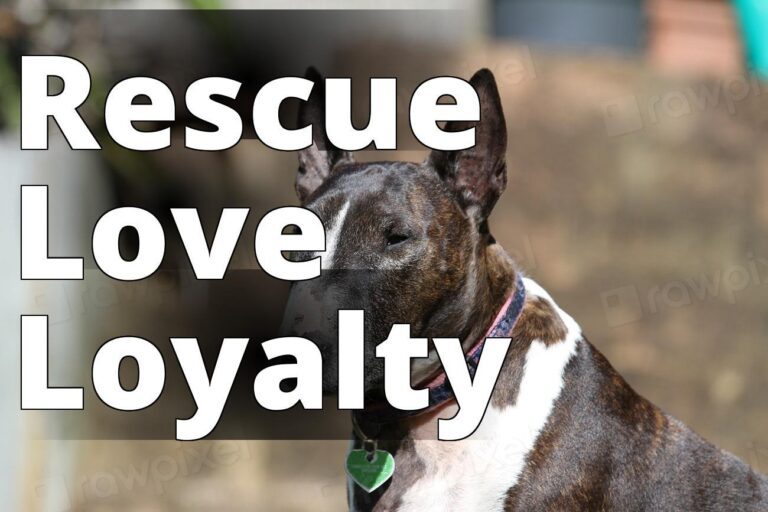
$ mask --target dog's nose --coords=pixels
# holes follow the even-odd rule
[[[316,299],[318,294],[313,294],[311,286],[305,283],[298,283],[292,290],[287,301],[280,330],[281,336],[302,335],[302,333],[317,332],[322,332],[327,325],[327,319],[324,314],[325,308],[320,300]]]

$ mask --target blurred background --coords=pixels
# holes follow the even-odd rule
[[[0,395],[0,493],[8,509],[33,512],[180,511],[337,511],[345,508],[343,462],[347,443],[342,440],[219,440],[185,444],[159,440],[132,440],[130,420],[100,414],[90,384],[90,359],[104,340],[131,332],[161,344],[171,335],[199,336],[216,349],[226,326],[259,340],[250,308],[278,318],[284,291],[257,276],[251,236],[259,217],[274,207],[297,203],[293,191],[296,155],[271,150],[250,137],[225,152],[207,153],[183,149],[183,127],[198,122],[183,107],[184,88],[198,77],[219,75],[245,83],[236,103],[247,128],[252,97],[263,83],[278,76],[301,75],[312,64],[328,76],[352,76],[357,84],[375,75],[399,78],[399,148],[396,152],[362,151],[359,160],[421,160],[427,152],[412,140],[407,124],[407,101],[416,84],[443,73],[467,78],[482,66],[496,74],[507,119],[509,184],[491,219],[491,230],[527,273],[546,288],[637,390],[722,448],[733,452],[761,471],[768,473],[768,82],[768,3],[758,0],[536,0],[257,2],[207,0],[97,3],[24,0],[0,4],[0,147],[2,230],[0,320],[7,334],[0,348],[0,367],[6,392]],[[49,151],[19,151],[20,55],[59,54],[76,57],[88,66],[93,80],[90,99],[80,110],[102,145],[103,151],[72,151],[53,127]],[[162,273],[132,285],[107,279],[90,261],[90,233],[100,213],[119,205],[145,207],[166,223],[169,241]],[[129,152],[111,143],[103,127],[103,101],[112,83],[136,74],[160,78],[172,88],[178,103],[172,148],[150,153]],[[18,410],[19,315],[49,314],[52,385],[86,386],[86,414],[55,416]],[[226,279],[216,284],[194,282],[167,209],[180,206],[199,208],[207,232],[212,234],[223,206],[248,206],[252,211]],[[51,253],[86,257],[86,280],[77,282],[20,282],[19,277],[19,184],[49,184]],[[354,118],[363,125],[367,121],[367,91],[355,85]]]

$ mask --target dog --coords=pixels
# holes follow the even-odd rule
[[[394,456],[396,470],[391,479],[370,494],[351,482],[348,489],[350,511],[465,511],[768,511],[768,479],[740,460],[706,442],[687,427],[636,393],[587,339],[576,322],[534,281],[524,276],[490,233],[488,218],[507,183],[505,120],[495,80],[490,70],[479,70],[470,81],[481,102],[480,122],[448,122],[445,131],[475,128],[475,147],[461,151],[433,151],[423,163],[393,162],[356,163],[352,154],[333,147],[323,132],[324,108],[322,79],[313,69],[306,74],[315,84],[312,94],[299,110],[300,125],[314,124],[315,143],[300,152],[295,188],[302,205],[318,215],[327,229],[326,250],[319,254],[329,277],[293,284],[285,317],[293,332],[322,340],[341,306],[366,310],[365,379],[366,409],[354,415],[353,449],[361,448],[372,439]],[[375,407],[381,400],[384,374],[372,340],[382,341],[393,323],[409,323],[415,337],[459,337],[468,355],[501,315],[509,318],[506,334],[512,340],[481,425],[468,439],[448,442],[436,440],[437,419],[453,417],[458,409],[448,390],[425,384],[430,390],[430,407],[412,416]],[[433,349],[428,357],[412,363],[412,383],[430,383],[443,372]],[[333,388],[335,374],[332,366],[324,376],[324,386]],[[333,344],[329,341],[322,351],[332,362]],[[510,306],[510,297],[521,296],[518,307]]]

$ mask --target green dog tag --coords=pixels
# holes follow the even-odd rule
[[[369,493],[374,491],[392,477],[395,467],[395,461],[393,456],[389,452],[382,450],[376,450],[371,461],[368,460],[368,452],[361,449],[350,451],[346,463],[346,469],[348,474],[356,484]]]

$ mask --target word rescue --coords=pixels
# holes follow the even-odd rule
[[[22,58],[22,149],[48,149],[48,120],[52,117],[73,149],[101,149],[77,110],[90,94],[90,76],[85,66],[75,59],[59,56],[27,56]],[[114,409],[132,411],[149,407],[159,398],[165,383],[165,361],[156,346],[141,337],[125,336],[109,340],[95,353],[91,381],[99,399]],[[97,221],[92,234],[92,255],[101,272],[116,280],[133,281],[149,277],[160,267],[165,251],[165,232],[160,222],[148,211],[130,206],[110,210]],[[268,212],[260,221],[254,235],[254,252],[261,268],[275,278],[292,281],[312,279],[321,275],[321,255],[326,249],[325,231],[320,218],[305,208],[285,207]],[[191,418],[176,420],[177,439],[194,440],[207,436],[218,423],[249,340],[245,338],[224,338],[213,373],[208,376],[196,338],[171,338],[171,343],[198,409]],[[268,359],[291,355],[295,363],[271,365],[256,376],[253,386],[254,397],[264,408],[283,411],[299,404],[307,410],[322,407],[322,356],[314,342],[302,337],[282,337],[262,343]],[[167,85],[153,78],[137,77],[121,81],[110,90],[105,105],[106,128],[116,143],[141,152],[170,146],[170,128],[140,131],[132,123],[143,121],[173,121],[176,109],[174,97]],[[449,133],[441,130],[437,121],[479,121],[479,97],[469,83],[454,77],[438,77],[420,84],[412,98],[410,109],[412,131],[427,147],[443,150],[459,150],[474,146],[474,128]],[[452,419],[440,420],[438,438],[452,441],[469,436],[480,424],[510,340],[486,347],[473,379],[470,375],[459,339],[445,338],[433,342],[457,398],[459,411]],[[351,123],[350,79],[329,79],[325,81],[327,111],[326,128],[328,139],[341,150],[357,150],[372,144],[379,149],[395,149],[395,78],[370,79],[371,109],[368,127],[358,131]],[[80,280],[84,278],[83,258],[55,256],[48,246],[48,188],[45,184],[21,186],[21,280]],[[76,410],[85,408],[83,388],[57,387],[48,380],[48,316],[22,315],[21,320],[21,409]],[[224,208],[210,247],[207,243],[196,208],[173,208],[171,213],[197,279],[223,279],[248,215],[249,208]],[[214,131],[185,130],[185,145],[198,150],[223,150],[237,143],[243,132],[243,122],[234,110],[216,101],[213,96],[235,98],[242,84],[226,78],[212,77],[193,82],[186,91],[186,106],[192,114],[217,127]],[[262,142],[279,150],[298,150],[312,145],[312,125],[289,130],[280,125],[277,111],[287,97],[307,101],[315,84],[308,79],[289,77],[273,80],[260,89],[253,104],[253,126]],[[386,398],[396,409],[417,410],[428,407],[428,390],[411,388],[410,370],[413,354],[428,354],[427,339],[411,339],[408,325],[396,325],[376,352],[384,361]],[[364,343],[363,311],[353,310],[339,312],[339,368],[341,379],[339,408],[363,409],[362,355],[360,344]],[[123,259],[119,249],[120,233],[127,228],[133,228],[139,237],[138,252],[132,260]],[[139,367],[138,385],[131,389],[121,387],[118,368],[126,358],[134,359]],[[48,92],[49,77],[59,77],[64,85],[59,95]],[[298,251],[315,255],[303,261],[288,261],[283,253]],[[285,378],[298,381],[293,391],[283,392],[279,385]],[[437,103],[442,96],[453,96],[453,104]],[[286,226],[298,226],[297,234],[283,233]]]
[[[72,149],[102,149],[77,110],[89,97],[91,80],[88,69],[76,59],[62,56],[23,56],[22,60],[21,149],[48,149],[48,118],[55,120]],[[108,133],[116,143],[128,149],[143,151],[159,150],[171,146],[171,129],[139,130],[133,124],[137,122],[169,122],[175,119],[176,103],[169,86],[152,77],[132,77],[117,83],[108,93],[105,104],[104,117]],[[354,151],[373,145],[377,149],[396,149],[396,106],[397,80],[393,78],[370,78],[370,109],[368,125],[363,129],[355,129],[351,120],[351,78],[331,78],[325,80],[326,130],[330,142],[340,149]],[[469,82],[453,77],[436,77],[422,83],[413,94],[410,105],[410,120],[413,133],[425,146],[439,150],[461,150],[474,146],[474,128],[446,133],[437,125],[437,121],[480,121],[479,98]],[[185,147],[208,151],[225,150],[237,144],[243,134],[243,121],[235,110],[217,101],[214,96],[236,99],[241,87],[241,82],[221,77],[206,77],[189,84],[185,96],[186,107],[192,115],[215,126],[216,130],[204,131],[186,127],[184,133]],[[315,84],[310,80],[298,77],[283,77],[268,82],[257,92],[252,109],[252,123],[258,138],[271,148],[288,151],[304,149],[312,144],[312,125],[290,130],[280,124],[278,112],[283,101],[289,98],[307,101]],[[49,90],[50,77],[58,77],[63,83],[61,93],[53,95]],[[453,104],[437,103],[442,96],[453,97]]]

